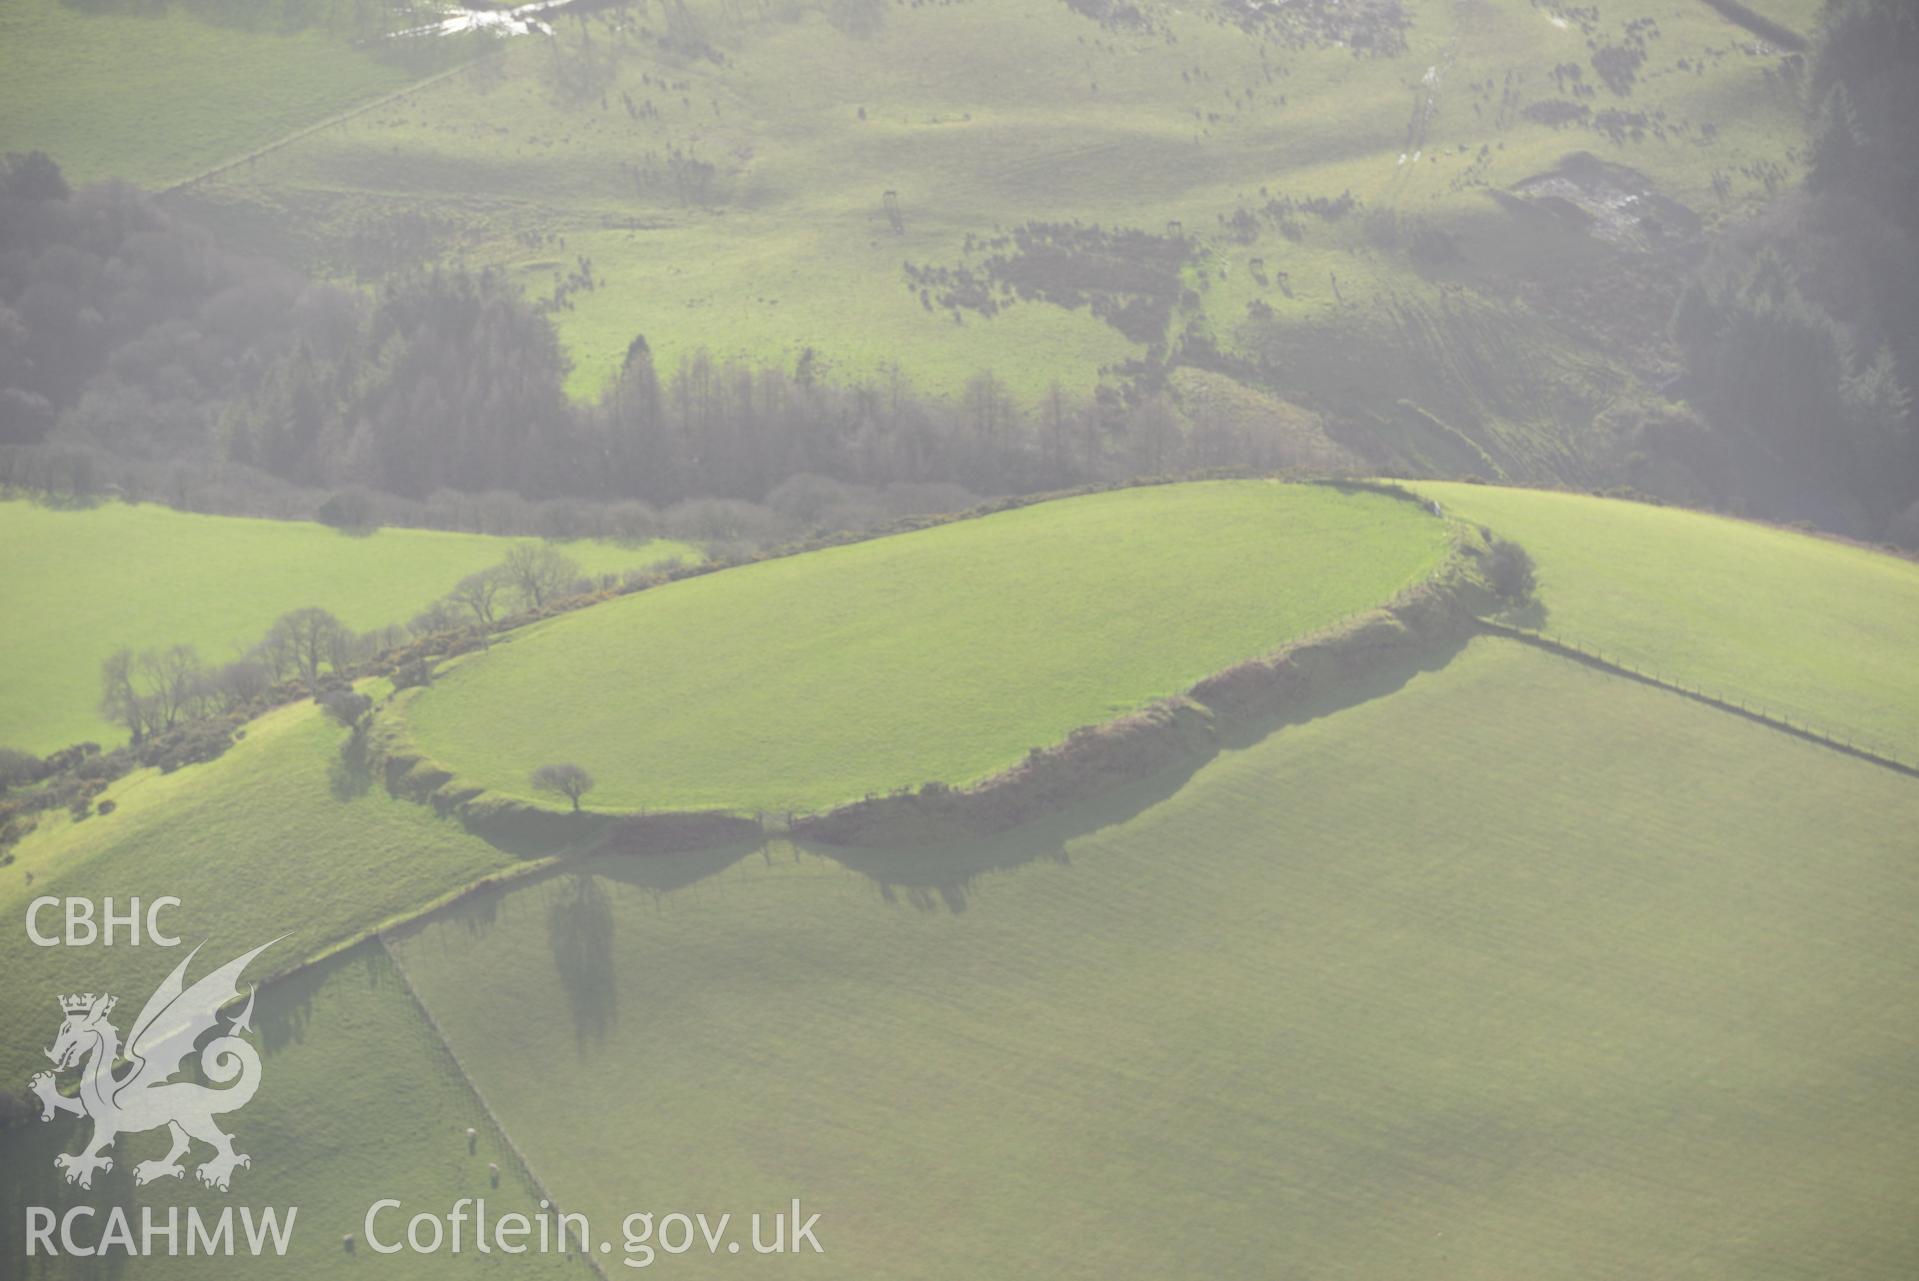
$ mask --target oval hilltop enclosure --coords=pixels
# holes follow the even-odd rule
[[[1451,544],[1448,527],[1417,504],[1374,492],[1249,480],[1154,486],[1057,500],[887,538],[770,561],[679,582],[550,621],[457,666],[406,706],[418,748],[467,783],[525,797],[532,769],[557,760],[581,764],[597,779],[593,808],[815,809],[908,785],[968,782],[1018,761],[1028,750],[1182,690],[1207,674],[1379,605],[1437,569]]]

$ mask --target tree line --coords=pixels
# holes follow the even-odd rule
[[[343,757],[360,751],[371,700],[354,689],[353,681],[373,674],[388,677],[395,690],[431,683],[436,660],[490,644],[492,634],[560,609],[656,585],[682,573],[701,572],[669,560],[621,575],[584,576],[577,563],[551,544],[518,543],[495,565],[471,575],[406,623],[359,632],[322,607],[304,607],[281,614],[258,641],[229,662],[208,663],[190,643],[118,649],[101,662],[99,711],[128,732],[128,742],[106,751],[94,741],[76,744],[44,757],[0,747],[0,867],[12,860],[6,849],[34,828],[41,811],[66,807],[76,821],[113,811],[112,801],[98,799],[112,781],[139,767],[155,767],[165,772],[215,759],[229,748],[248,720],[273,707],[311,698],[354,734]],[[568,773],[562,791],[576,802],[590,784]]]
[[[1722,238],[1679,300],[1671,332],[1687,369],[1685,394],[1710,422],[1710,440],[1694,429],[1675,447],[1708,482],[1759,466],[1800,491],[1838,494],[1852,509],[1827,523],[1919,548],[1919,427],[1910,390],[1919,384],[1919,130],[1919,10],[1903,0],[1833,0],[1824,16],[1809,75],[1813,133],[1807,182],[1752,224]]]
[[[587,577],[573,559],[549,544],[529,542],[514,545],[498,564],[463,578],[450,592],[406,622],[359,633],[322,607],[306,607],[283,613],[259,640],[232,661],[208,666],[193,645],[177,644],[138,651],[123,647],[102,660],[100,712],[125,728],[134,748],[194,722],[255,711],[262,706],[305,695],[317,697],[363,671],[370,662],[411,642],[466,632],[483,646],[508,614],[537,614],[563,599],[614,586],[619,576]],[[678,567],[675,560],[635,572],[645,582]],[[396,679],[399,686],[426,682],[418,668]]]
[[[1187,467],[1285,465],[1280,445],[1244,434],[1184,430],[1164,397],[1142,387],[1053,390],[1024,404],[990,371],[976,375],[955,398],[921,395],[898,368],[849,386],[827,382],[810,348],[790,368],[722,362],[701,351],[659,370],[644,335],[633,338],[619,372],[597,402],[579,405],[563,392],[570,366],[546,314],[496,271],[438,267],[397,275],[370,292],[309,280],[281,265],[226,250],[212,234],[122,183],[71,190],[53,160],[36,153],[10,156],[0,170],[0,481],[66,494],[132,484],[148,492],[204,487],[213,476],[230,491],[322,495],[354,490],[405,506],[458,510],[460,495],[536,505],[595,505],[589,525],[609,520],[608,507],[637,503],[655,512],[698,500],[769,505],[795,477],[864,491],[880,519],[899,514],[901,490],[942,497],[1024,492]]]

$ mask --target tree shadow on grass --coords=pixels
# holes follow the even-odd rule
[[[409,1001],[394,962],[378,939],[368,939],[337,954],[273,980],[258,992],[252,1024],[258,1029],[261,1047],[268,1058],[289,1046],[301,1044],[306,1038],[316,995],[330,983],[356,971],[368,992],[389,991]]]
[[[628,886],[664,896],[712,877],[763,847],[761,843],[734,843],[695,850],[633,854],[603,850],[473,893],[429,914],[434,923],[455,923],[474,933],[484,933],[498,921],[502,902],[510,896],[557,881],[585,878]],[[557,917],[548,922],[557,926]]]
[[[471,894],[431,914],[431,921],[480,935],[523,908],[542,910],[548,945],[574,1027],[577,1050],[582,1054],[604,1042],[618,1017],[618,970],[614,943],[619,905],[612,886],[629,886],[662,897],[716,875],[762,847],[754,844],[735,843],[698,850],[639,854],[604,852],[561,864],[527,877]]]
[[[553,896],[546,909],[549,944],[574,1025],[576,1045],[583,1055],[588,1046],[602,1043],[617,1017],[618,1004],[613,943],[615,924],[611,900],[599,878],[587,870],[570,873],[559,893]]]

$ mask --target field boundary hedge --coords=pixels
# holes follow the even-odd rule
[[[1889,749],[1866,743],[1771,711],[1737,697],[1687,685],[1605,655],[1596,650],[1541,631],[1481,618],[1477,626],[1486,633],[1512,639],[1578,662],[1662,690],[1911,777],[1919,778],[1919,765],[1894,756]]]

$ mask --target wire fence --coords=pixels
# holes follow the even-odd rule
[[[347,108],[311,124],[296,128],[261,145],[227,158],[159,187],[155,194],[161,196],[172,195],[265,156],[320,132],[343,125],[357,117],[400,100],[471,68],[503,52],[506,41],[498,41],[496,49],[439,71]]]
[[[472,1073],[467,1068],[430,1008],[419,994],[396,949],[382,936],[378,944],[388,959],[401,986],[492,1129],[504,1152],[518,1167],[521,1175],[553,1213],[559,1213],[559,1204],[494,1110]],[[609,1276],[589,1248],[582,1256],[590,1269],[604,1281]]]
[[[1738,696],[1704,688],[1638,665],[1555,634],[1481,618],[1480,623],[1485,630],[1540,647],[1683,696],[1859,758],[1865,759],[1914,777],[1919,777],[1919,763],[1887,744],[1845,732],[1834,731]]]

